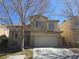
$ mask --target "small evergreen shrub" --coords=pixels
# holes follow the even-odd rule
[[[0,49],[3,49],[8,47],[8,37],[5,35],[1,35],[0,38]]]

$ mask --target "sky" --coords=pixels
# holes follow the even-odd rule
[[[61,8],[65,7],[64,6],[63,0],[51,0],[51,3],[50,1],[49,6],[46,13],[44,15],[48,17],[50,21],[51,20],[59,20],[60,22],[58,23],[62,23],[66,18],[62,16],[59,15],[60,13],[61,15],[62,10],[61,12]],[[18,13],[15,13],[11,15],[13,20],[13,23],[16,24],[19,22],[16,20],[19,20],[19,18],[17,14]],[[58,14],[58,15],[54,15],[57,14]],[[6,0],[6,2],[7,2],[7,1]],[[1,9],[1,8],[0,7],[0,9]]]
[[[51,3],[50,4],[48,13],[46,15],[48,16],[49,20],[59,20],[60,22],[58,23],[62,23],[66,18],[64,16],[60,16],[60,15],[62,12],[61,13],[61,8],[65,7],[63,6],[64,4],[63,5],[63,0],[51,0]],[[53,13],[53,11],[54,11],[54,12]],[[56,14],[57,14],[57,15],[56,16]]]
[[[63,22],[66,18],[62,16],[58,15],[52,15],[55,13],[60,14],[61,12],[60,8],[64,7],[63,6],[63,1],[61,0],[51,0],[50,4],[47,11],[44,15],[48,17],[50,21],[51,20],[59,20],[60,21],[59,24]],[[16,16],[16,13],[15,13],[12,18],[15,19],[15,18],[18,19],[20,17]],[[12,21],[16,24],[17,24],[17,20]],[[54,12],[53,13],[53,11],[54,11]]]

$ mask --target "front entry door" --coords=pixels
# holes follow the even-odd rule
[[[30,31],[26,31],[28,32],[25,32],[25,36],[24,45],[25,48],[29,48],[30,46]]]

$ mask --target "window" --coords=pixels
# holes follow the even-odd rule
[[[43,26],[43,22],[37,21],[36,22],[36,27],[42,27]]]
[[[54,30],[54,24],[49,24],[48,29],[50,30]]]

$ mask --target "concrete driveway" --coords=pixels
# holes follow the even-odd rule
[[[68,49],[56,48],[34,48],[33,51],[33,59],[79,59],[79,54],[77,53],[75,53],[71,51]]]

